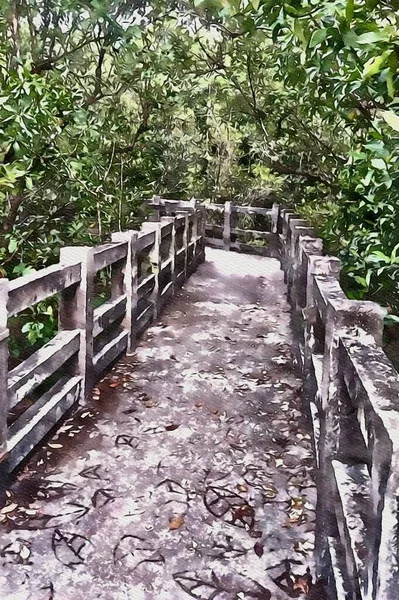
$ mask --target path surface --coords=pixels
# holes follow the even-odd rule
[[[31,459],[10,490],[7,508],[0,515],[2,530],[0,536],[0,600],[183,600],[191,597],[212,600],[287,599],[272,580],[284,572],[283,560],[293,559],[295,572],[302,574],[311,562],[315,493],[312,478],[311,444],[300,415],[300,382],[290,368],[290,319],[281,270],[276,260],[207,250],[207,260],[142,339],[134,357],[120,361],[94,392],[92,404],[64,423],[58,433]]]

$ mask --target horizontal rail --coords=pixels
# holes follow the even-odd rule
[[[150,275],[142,277],[139,281],[137,291],[138,297],[139,299],[145,296],[154,288],[155,282],[156,277],[155,274],[150,274]]]
[[[121,243],[117,244],[105,244],[94,248],[94,268],[96,272],[97,272],[113,264],[126,258],[128,248],[127,243]]]
[[[141,252],[151,246],[155,243],[155,232],[147,232],[145,233],[140,233],[138,237],[137,244],[137,252]]]
[[[96,337],[117,320],[124,316],[126,311],[127,297],[124,295],[113,300],[106,302],[94,310],[93,321],[93,336]]]
[[[49,431],[70,407],[87,399],[96,381],[122,353],[134,353],[137,337],[149,323],[159,315],[161,310],[177,289],[204,259],[204,224],[202,208],[197,210],[193,202],[173,204],[173,210],[182,210],[184,214],[143,225],[140,231],[116,232],[110,242],[96,247],[79,246],[60,248],[60,263],[10,282],[5,279],[0,280],[0,393],[0,458],[14,469]],[[7,372],[9,330],[7,326],[10,317],[58,293],[59,332],[53,339],[12,370]],[[109,269],[108,300],[95,308],[95,274],[105,268]],[[41,392],[42,386],[50,387],[49,392]]]
[[[79,398],[82,381],[82,377],[75,377],[69,378],[66,376],[59,381],[34,404],[25,411],[21,417],[10,427],[8,445],[8,457],[10,469],[14,469],[45,436],[60,419],[75,403]]]
[[[11,409],[60,368],[79,350],[80,334],[80,330],[73,330],[71,331],[61,331],[49,342],[22,363],[10,371],[8,381],[8,389],[9,405]]]
[[[62,266],[60,264],[54,265],[28,275],[15,279],[9,283],[9,294],[7,306],[9,317],[13,316],[22,311],[56,294],[80,281],[81,267],[79,263],[74,265]]]
[[[94,370],[97,376],[100,376],[103,371],[117,358],[126,350],[128,342],[128,331],[121,331],[116,337],[111,340],[95,355],[93,360]]]

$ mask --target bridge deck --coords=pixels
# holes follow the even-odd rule
[[[135,356],[121,360],[95,390],[92,402],[66,422],[21,471],[9,492],[9,513],[2,511],[0,593],[1,600],[127,600],[176,599],[195,598],[231,600],[238,598],[283,599],[288,597],[272,581],[284,571],[284,559],[292,559],[295,573],[303,573],[312,560],[315,490],[312,480],[312,455],[310,439],[302,420],[299,393],[301,383],[290,367],[290,319],[282,273],[276,260],[207,250],[207,260],[142,338]]]

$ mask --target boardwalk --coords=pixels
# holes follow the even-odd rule
[[[135,355],[120,361],[94,391],[91,403],[64,423],[20,472],[8,495],[9,512],[2,512],[0,600],[170,600],[195,598],[225,600],[241,599],[282,600],[289,597],[272,582],[284,571],[284,559],[291,559],[294,572],[302,574],[312,563],[315,491],[312,481],[313,462],[310,438],[301,415],[300,380],[292,370],[290,355],[290,317],[282,274],[277,260],[207,250],[207,260],[142,338]]]

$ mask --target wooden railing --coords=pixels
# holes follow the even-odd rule
[[[223,204],[218,204],[196,201],[189,201],[167,200],[155,197],[150,205],[158,216],[174,214],[175,209],[196,206],[204,211],[205,219],[205,242],[207,246],[229,250],[254,253],[266,256],[278,255],[277,221],[279,205],[275,203],[272,208],[266,208],[254,206],[242,206],[227,202]],[[263,225],[257,229],[240,226],[240,217],[263,218]],[[242,238],[251,239],[252,243],[241,241]],[[253,243],[260,240],[260,244]]]
[[[95,383],[116,358],[125,352],[134,352],[136,338],[160,312],[167,301],[204,259],[204,228],[203,211],[190,205],[181,208],[175,216],[161,218],[159,222],[144,222],[140,231],[127,231],[113,234],[111,243],[95,247],[74,247],[60,248],[60,263],[12,281],[0,279],[0,418],[1,481],[4,486],[7,473],[16,467],[43,438],[68,409],[77,402],[84,402]],[[52,340],[12,370],[8,372],[8,324],[11,317],[54,295],[59,295],[59,331]],[[93,306],[93,290],[96,273],[107,268],[111,271],[109,300],[97,308]],[[33,402],[24,407],[32,393],[36,394]],[[37,391],[46,390],[37,398]],[[8,425],[12,414],[15,420]]]
[[[278,232],[281,245],[282,263],[286,276],[289,298],[293,308],[293,321],[297,360],[303,374],[305,404],[308,408],[312,424],[317,470],[318,501],[316,515],[316,556],[319,575],[327,579],[334,598],[349,600],[397,600],[399,596],[399,530],[398,511],[399,489],[399,376],[381,348],[385,310],[373,302],[349,300],[339,285],[340,262],[336,257],[323,256],[323,245],[307,222],[290,210],[281,210],[278,219]]]

